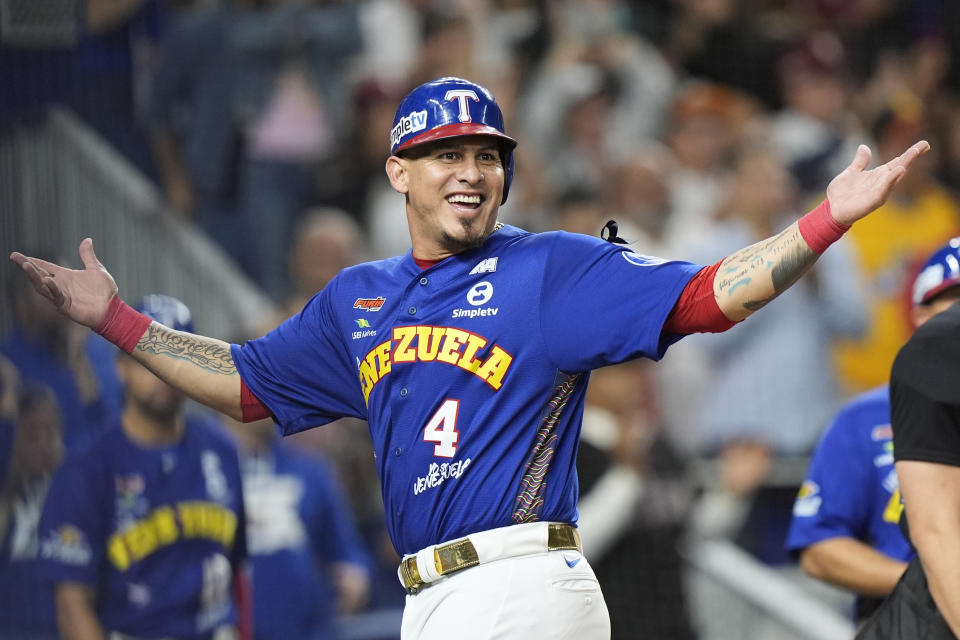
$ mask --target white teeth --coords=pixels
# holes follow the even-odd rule
[[[481,201],[481,197],[478,195],[470,195],[457,194],[447,197],[448,202],[453,203],[472,204],[479,205]]]

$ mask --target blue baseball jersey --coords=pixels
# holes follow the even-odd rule
[[[841,410],[822,437],[813,455],[808,473],[794,504],[793,515],[786,543],[788,549],[794,553],[823,540],[839,537],[850,537],[864,542],[890,557],[906,561],[913,557],[913,551],[898,527],[902,505],[894,467],[893,446],[888,388],[884,386],[856,397]]]
[[[284,640],[295,638],[306,640],[328,640],[336,637],[336,611],[334,606],[337,595],[332,581],[331,564],[345,562],[368,570],[370,561],[340,489],[327,465],[320,458],[303,454],[275,441],[267,452],[253,456],[243,456],[241,460],[247,519],[247,537],[251,566],[254,608],[254,635],[259,640]]]
[[[481,530],[538,520],[576,522],[577,482],[575,466],[588,370],[638,357],[658,359],[678,336],[662,335],[662,327],[684,286],[703,267],[689,263],[659,260],[589,236],[559,232],[535,234],[503,225],[479,248],[454,255],[423,271],[410,254],[346,269],[306,305],[302,312],[259,340],[232,346],[233,356],[244,382],[272,413],[286,435],[346,416],[367,419],[372,436],[390,536],[402,554]]]
[[[132,442],[119,426],[106,432],[87,452],[66,462],[54,476],[39,526],[41,570],[49,581],[83,583],[95,588],[97,617],[107,630],[143,637],[210,638],[217,628],[235,623],[236,613],[229,591],[233,572],[246,555],[242,485],[236,449],[222,432],[200,421],[188,420],[185,436],[174,446],[145,448]]]

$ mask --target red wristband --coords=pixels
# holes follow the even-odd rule
[[[798,223],[800,233],[810,248],[818,254],[822,254],[830,245],[840,239],[850,227],[839,223],[833,218],[830,212],[829,199],[825,199],[822,203],[801,218]]]
[[[93,330],[127,353],[131,353],[152,322],[151,318],[137,311],[121,300],[118,295],[114,295],[110,302],[106,313],[101,323]]]

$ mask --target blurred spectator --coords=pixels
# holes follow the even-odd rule
[[[177,4],[174,0],[85,0],[84,2],[56,3],[45,9],[40,7],[51,3],[28,3],[38,7],[20,8],[21,14],[12,6],[5,8],[4,28],[0,38],[0,76],[3,80],[5,98],[0,106],[0,126],[12,122],[33,122],[44,118],[47,104],[67,105],[138,168],[151,177],[155,175],[141,113],[143,97],[158,43],[167,29],[169,18],[168,5]],[[65,10],[68,6],[75,9],[71,14]]]
[[[170,205],[184,213],[194,213],[197,220],[266,291],[278,297],[285,288],[283,261],[295,217],[324,187],[318,164],[334,155],[345,119],[344,62],[361,48],[357,6],[286,0],[245,0],[185,15],[167,43],[154,83],[151,117],[155,147]]]
[[[832,337],[857,335],[866,324],[865,304],[857,286],[856,272],[847,244],[841,240],[825,252],[811,274],[772,303],[763,314],[706,340],[691,336],[713,359],[698,426],[704,453],[718,456],[719,480],[717,489],[749,501],[766,479],[773,456],[808,454],[841,398],[831,373],[828,345]],[[732,247],[749,245],[773,234],[793,217],[794,193],[789,175],[776,156],[763,148],[743,150],[737,163],[734,185],[714,232],[695,257],[706,265],[730,253]],[[762,556],[769,547],[782,557],[782,536],[788,524],[793,488],[784,493],[777,524],[780,530],[751,531],[765,548],[752,550]]]
[[[794,46],[779,59],[779,76],[783,106],[775,115],[772,122],[772,136],[775,149],[796,180],[802,194],[809,196],[846,167],[849,158],[855,153],[857,145],[865,141],[865,133],[854,115],[850,110],[851,84],[845,51],[839,38],[829,31],[818,31]]]
[[[726,85],[748,93],[771,109],[779,104],[774,64],[783,41],[805,26],[802,14],[796,10],[777,16],[777,9],[784,3],[747,3],[740,0],[673,0],[670,7],[672,11],[661,49],[674,66],[692,77]],[[803,2],[794,6],[803,7]]]
[[[348,95],[343,76],[346,61],[362,48],[356,3],[302,2],[298,0],[255,0],[235,26],[234,39],[241,71],[237,76],[235,114],[238,118],[243,141],[238,224],[245,228],[241,264],[268,293],[279,297],[287,284],[283,260],[286,254],[294,221],[318,192],[326,191],[325,174],[317,169],[324,160],[335,159],[345,121]]]
[[[946,186],[950,188],[954,195],[960,194],[960,102],[956,102],[950,106],[942,125],[943,131],[940,137],[942,148],[942,166],[940,174]]]
[[[649,146],[633,153],[612,171],[604,192],[607,197],[608,217],[616,220],[620,228],[619,235],[628,242],[634,250],[642,254],[669,258],[681,255],[668,234],[674,214],[670,197],[670,179],[674,174],[675,160],[667,148],[660,146]],[[657,379],[656,389],[663,416],[664,436],[672,445],[685,454],[699,453],[696,429],[700,399],[709,375],[709,363],[703,351],[690,340],[682,340],[671,347],[671,356],[658,363],[653,372]],[[703,228],[699,233],[708,234],[710,230]]]
[[[230,26],[238,10],[229,2],[210,7],[202,5],[185,11],[178,16],[164,44],[151,87],[148,117],[152,142],[166,202],[175,211],[190,216],[233,255],[237,252],[235,221],[239,162],[238,133],[232,105],[233,75],[238,72],[230,50]]]
[[[391,187],[383,169],[383,157],[389,150],[389,132],[392,127],[398,98],[390,84],[367,78],[356,83],[354,95],[354,114],[339,166],[331,169],[339,175],[339,189],[328,197],[328,201],[355,216],[368,233],[371,257],[383,258],[404,253],[408,249],[406,220],[395,213],[396,193]]]
[[[352,76],[371,80],[375,84],[387,85],[397,82],[397,78],[407,78],[412,71],[422,43],[422,16],[417,6],[423,4],[425,0],[368,0],[359,5],[359,23],[363,48],[352,64]]]
[[[692,640],[695,636],[689,619],[679,545],[683,544],[687,517],[695,492],[687,478],[684,461],[663,437],[662,416],[656,404],[654,368],[650,362],[635,361],[593,371],[587,394],[581,446],[577,464],[581,489],[579,526],[586,556],[590,561],[602,586],[611,618],[612,640],[623,640],[640,635],[671,640]]]
[[[245,424],[222,418],[240,445],[247,521],[247,542],[252,565],[255,637],[259,640],[302,638],[313,640],[338,638],[335,616],[356,613],[367,603],[370,588],[369,559],[340,489],[326,463],[319,457],[302,453],[282,441],[271,419]]]
[[[469,78],[482,78],[482,82],[488,82],[487,77],[479,67],[476,52],[477,43],[475,25],[463,11],[459,10],[455,3],[437,3],[422,14],[422,39],[418,58],[407,81],[408,86],[416,86],[439,77],[450,76]]]
[[[599,235],[608,218],[605,213],[598,193],[583,187],[572,186],[567,191],[561,192],[551,207],[553,214],[551,228],[576,233],[595,236]]]
[[[600,15],[593,15],[578,3],[560,2],[552,4],[548,14],[552,31],[551,47],[524,92],[518,114],[519,128],[533,147],[529,152],[545,160],[547,181],[554,191],[574,186],[598,190],[603,186],[605,171],[640,145],[658,135],[676,80],[673,72],[656,49],[618,23],[616,16],[616,3],[592,3],[589,9],[598,11]]]
[[[50,388],[36,383],[26,383],[21,392],[17,392],[16,372],[8,362],[0,358],[0,382],[4,388],[0,420],[0,429],[12,431],[13,439],[8,464],[3,466],[2,483],[0,487],[0,601],[0,637],[24,640],[53,640],[58,638],[52,589],[41,578],[38,568],[38,524],[51,477],[64,455],[60,429],[60,415],[55,396]],[[7,406],[12,395],[14,407]]]
[[[723,85],[696,82],[679,89],[674,95],[664,139],[673,156],[668,182],[672,215],[667,222],[666,241],[669,246],[682,253],[709,236],[711,224],[718,205],[725,197],[726,182],[729,178],[734,153],[750,122],[756,106],[749,97]]]
[[[9,467],[14,438],[14,424],[18,414],[19,396],[21,388],[21,381],[19,372],[13,364],[4,356],[0,353],[0,478],[4,477]]]
[[[15,324],[0,346],[0,352],[12,362],[24,380],[45,383],[53,389],[63,418],[62,436],[67,455],[71,456],[83,450],[108,426],[119,418],[122,401],[122,393],[114,362],[114,347],[84,327],[80,327],[57,312],[22,278],[9,277],[7,281],[8,298],[13,308]],[[53,256],[49,253],[40,252],[48,258]]]
[[[45,580],[53,585],[57,625],[64,638],[112,638],[185,637],[203,639],[230,637],[249,638],[249,591],[244,572],[246,552],[242,484],[236,448],[213,421],[184,413],[184,396],[122,351],[116,350],[117,367],[125,386],[124,414],[83,453],[67,460],[54,476],[39,524],[40,570]],[[192,331],[190,312],[181,302],[168,296],[147,296],[136,305],[142,313],[178,331]]]
[[[835,349],[837,369],[847,392],[866,390],[885,382],[897,351],[912,332],[905,292],[919,260],[960,231],[960,207],[955,197],[936,181],[937,155],[933,154],[921,159],[888,201],[861,224],[855,225],[847,235],[863,278],[870,305],[868,331],[858,340],[839,340]],[[873,126],[878,164],[894,156],[897,145],[913,136],[922,136],[928,131],[921,105],[915,101],[908,101],[886,110]]]
[[[347,267],[360,263],[366,259],[366,242],[359,225],[345,212],[335,208],[317,207],[307,211],[297,223],[292,238],[292,243],[287,258],[290,287],[279,313],[279,317],[273,319],[263,328],[264,332],[274,327],[284,320],[300,312],[307,302],[330,282],[337,273]]]
[[[611,171],[604,190],[608,214],[619,223],[622,236],[641,254],[670,257],[673,251],[667,245],[667,230],[672,214],[668,181],[671,173],[672,157],[665,148],[651,146],[635,151]]]

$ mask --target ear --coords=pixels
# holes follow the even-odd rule
[[[910,313],[911,318],[914,328],[918,328],[936,313],[928,306],[924,305],[916,305],[911,308]]]
[[[385,170],[392,186],[396,191],[402,194],[407,194],[409,189],[408,184],[408,175],[407,166],[408,160],[394,156],[390,156],[386,162]]]

